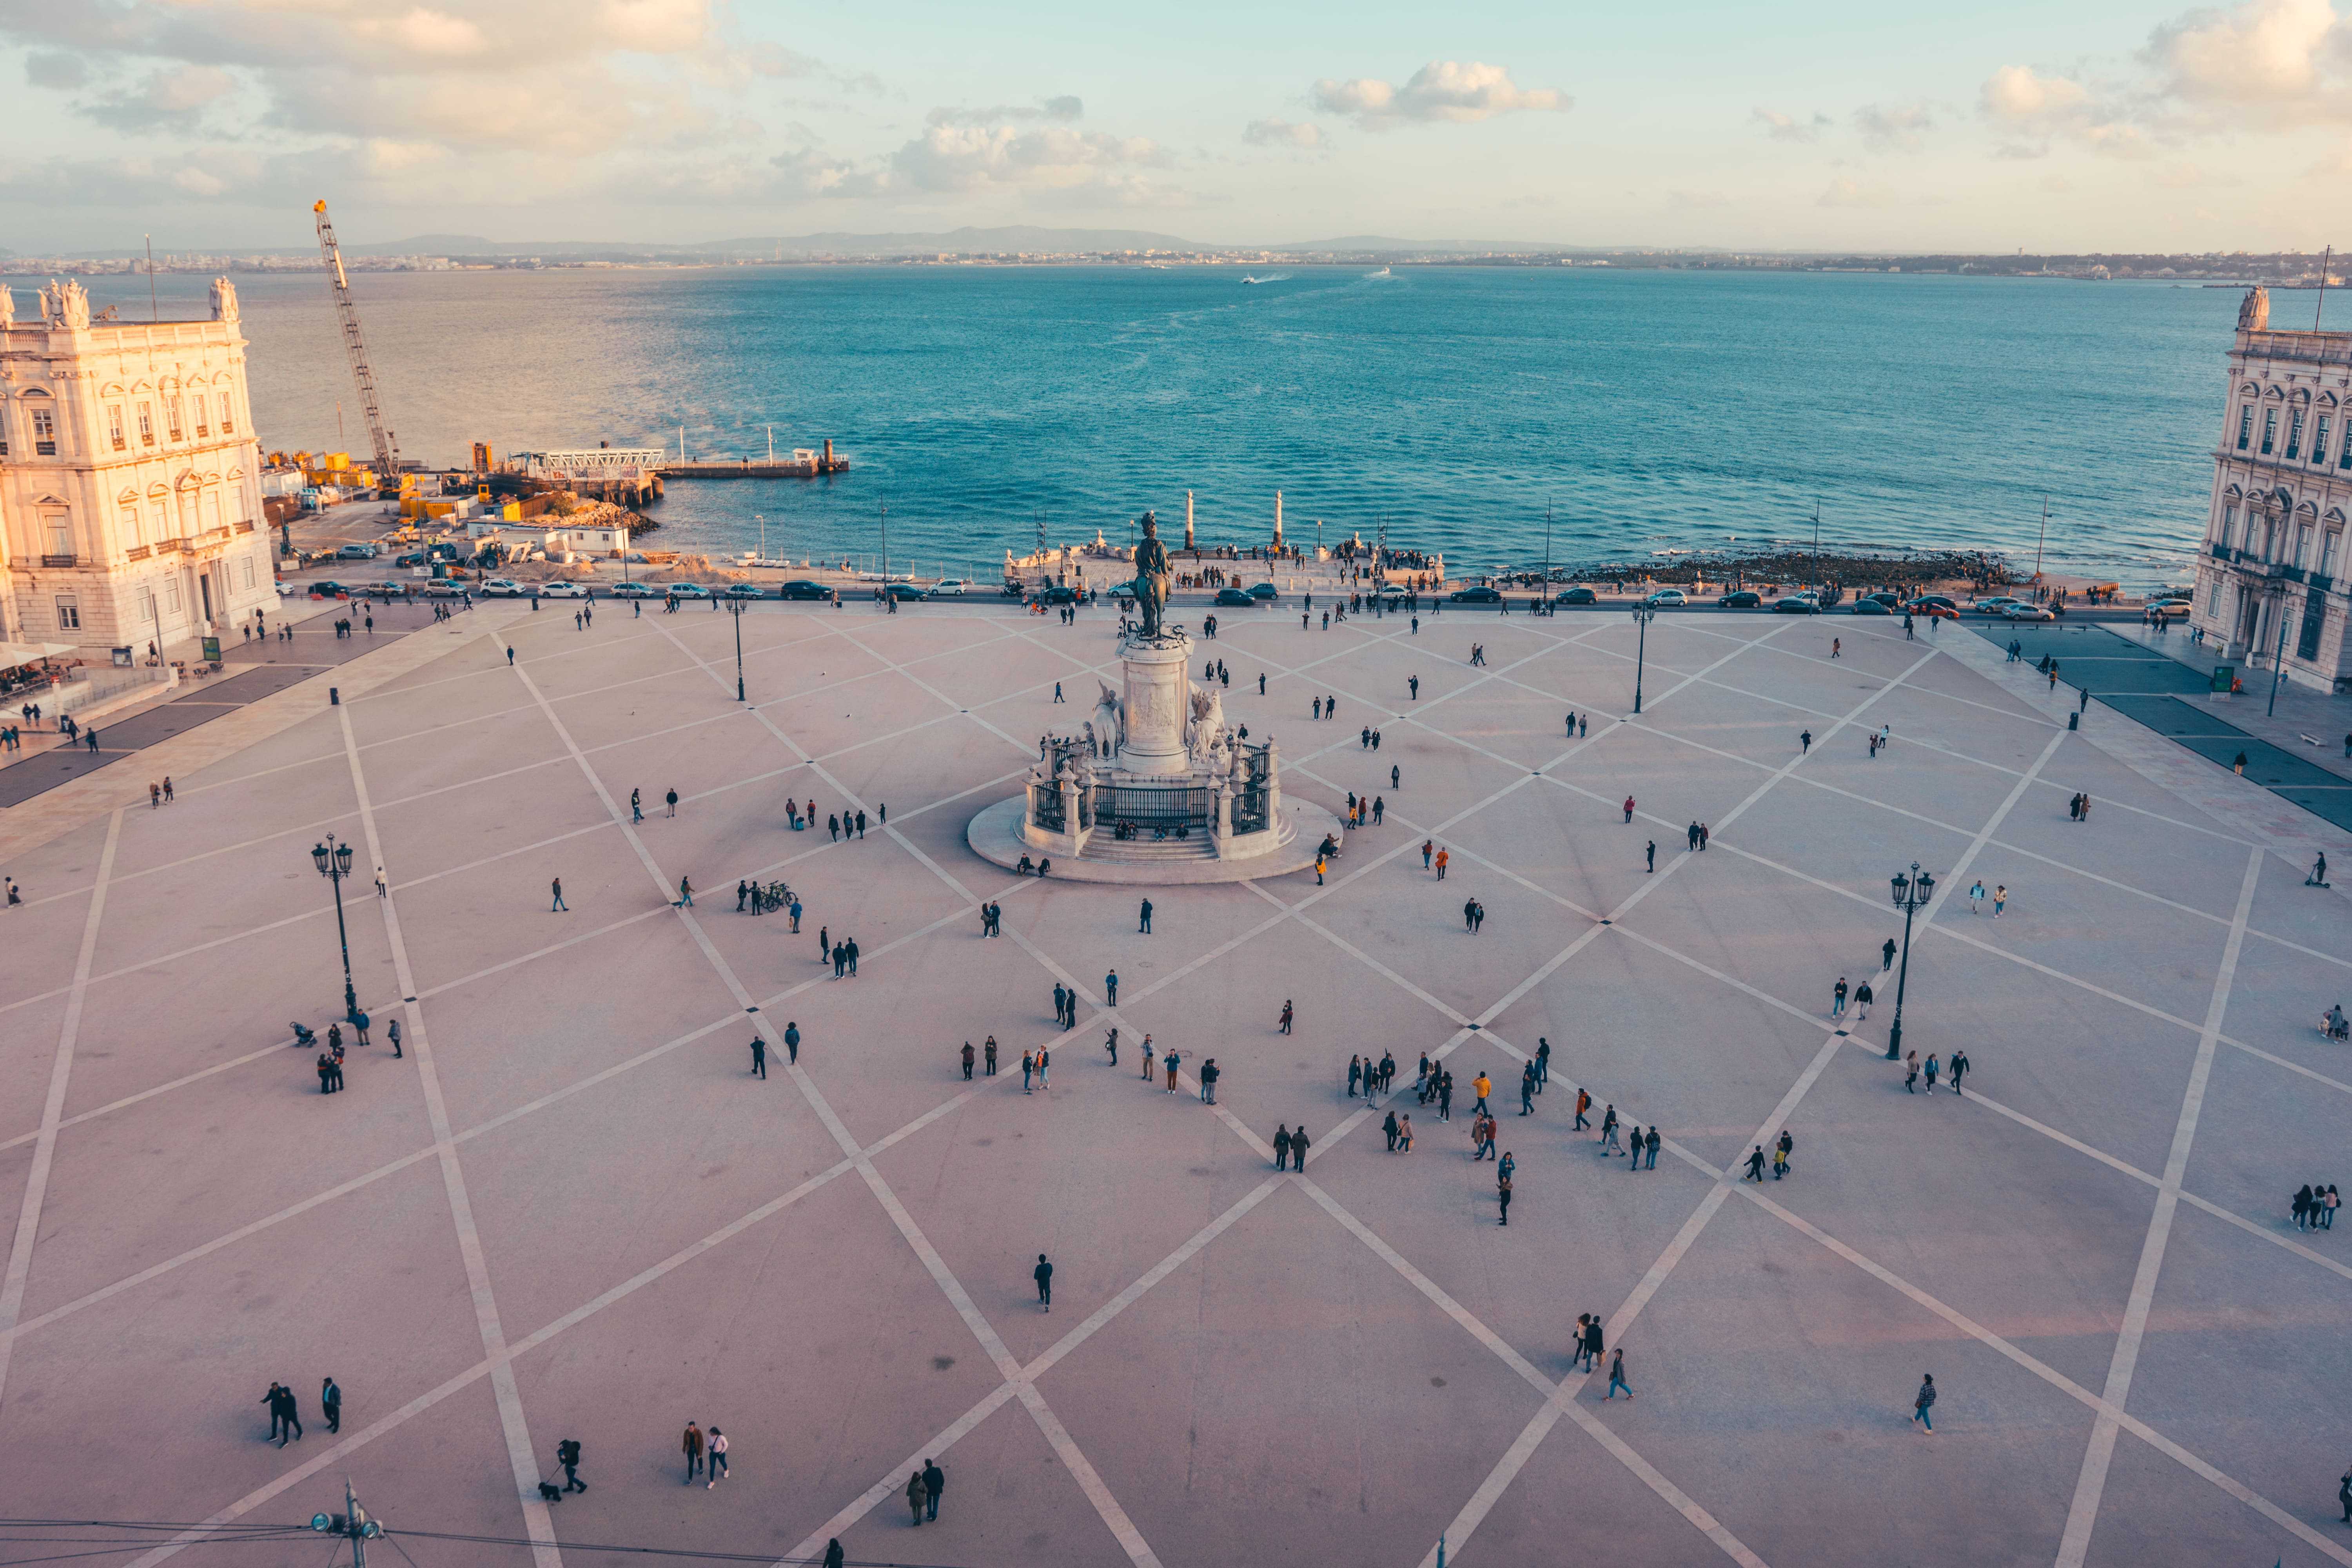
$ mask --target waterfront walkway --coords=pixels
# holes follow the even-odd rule
[[[2341,1183],[2352,1058],[2315,1020],[2352,991],[2352,908],[2305,881],[2307,814],[2094,705],[2084,731],[1975,635],[1839,618],[1662,615],[1641,645],[1624,616],[1233,620],[1194,657],[1229,668],[1225,711],[1281,745],[1285,786],[1338,812],[1350,791],[1383,803],[1327,876],[1162,890],[1145,934],[1133,890],[1006,876],[963,847],[967,818],[1017,790],[1043,731],[1072,729],[1118,655],[1108,609],[1063,624],[993,605],[763,605],[740,621],[750,705],[735,702],[735,621],[709,612],[573,618],[501,605],[415,632],[296,686],[147,749],[179,799],[152,810],[130,770],[102,769],[0,816],[0,863],[28,900],[0,913],[0,1477],[16,1515],[294,1527],[236,1547],[238,1568],[317,1568],[305,1521],[356,1492],[392,1528],[504,1540],[405,1542],[419,1563],[590,1565],[613,1543],[806,1561],[838,1537],[852,1562],[1058,1564],[1327,1563],[1551,1564],[1582,1553],[1646,1564],[2352,1563],[2334,1492],[2352,1442],[2352,1241],[2288,1222],[2298,1184]],[[309,851],[328,832],[359,849],[343,919],[372,1038],[329,1096],[285,1025],[335,1017],[342,984],[336,913]],[[1640,1170],[1573,1125],[1578,1087],[1661,1141]],[[1468,1132],[1480,1073],[1516,1168],[1508,1226]],[[1883,1059],[1900,984],[1905,1049],[1972,1062],[1962,1095]],[[1916,861],[1938,878],[1903,964],[1888,879]],[[681,1487],[686,1422],[726,1430],[732,1478]],[[1624,1352],[1631,1404],[1571,1357],[1584,1312]],[[804,918],[737,914],[731,885],[789,880]],[[949,1483],[936,1523],[908,1522],[908,1472],[936,1458]],[[258,1403],[273,1380],[296,1392],[306,1435],[281,1449]],[[1397,1093],[1351,1099],[1349,1058],[1391,1052]],[[787,826],[784,797],[869,823],[846,839]],[[1451,1121],[1411,1089],[1424,1053],[1455,1076]],[[1273,1169],[1276,1130],[1306,1127],[1314,1171]],[[1739,1178],[1784,1128],[1795,1147],[1786,1180]],[[1139,1074],[1143,1037],[1181,1057],[1176,1093]],[[568,1437],[590,1490],[542,1502]],[[818,932],[860,943],[860,973],[836,980]],[[1521,1070],[1548,1048],[1549,1084],[1520,1116]],[[1831,1016],[1838,980],[1874,985],[1877,1005]],[[964,1078],[960,1049],[995,1039],[1002,1070]],[[327,1375],[344,1390],[339,1433],[318,1419]],[[1022,1056],[1050,1047],[1049,1081],[1024,1085]],[[1055,987],[1077,993],[1076,1028],[1055,1026]],[[83,1559],[152,1566],[169,1546]],[[1910,1418],[1931,1373],[1933,1435]]]

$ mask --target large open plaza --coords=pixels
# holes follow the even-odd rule
[[[663,608],[603,602],[412,613],[344,645],[318,614],[285,647],[341,664],[0,812],[0,869],[21,889],[0,952],[0,1514],[151,1524],[14,1532],[0,1559],[314,1568],[335,1545],[299,1528],[352,1491],[392,1532],[375,1563],[590,1565],[618,1546],[850,1563],[1099,1564],[2352,1564],[2337,1482],[2352,1461],[2352,1241],[2290,1217],[2296,1188],[2352,1182],[2352,1050],[2318,1026],[2352,991],[2352,909],[2307,875],[2347,835],[2093,701],[2087,710],[1960,625],[1708,613],[1369,616],[1306,630],[1290,606],[1231,612],[1212,641],[1192,600],[1171,606],[1233,720],[1279,745],[1284,791],[1342,816],[1352,794],[1381,804],[1321,874],[1144,889],[1012,875],[964,837],[1118,677],[1117,616],[1081,608],[1071,625],[996,603]],[[343,1015],[335,893],[311,853],[328,834],[353,847],[341,895],[354,988],[373,1026],[332,1095],[289,1030]],[[1507,1221],[1470,1129],[1481,1074],[1514,1172]],[[726,1434],[728,1477],[685,1485],[687,1425]],[[1916,864],[1936,880],[1905,952],[1890,881]],[[1605,1111],[1661,1139],[1639,1167],[1598,1140]],[[788,883],[804,912],[738,912],[742,881]],[[934,1521],[911,1521],[908,1480],[933,1459],[946,1477]],[[1390,1093],[1350,1095],[1351,1056],[1397,1062]],[[1424,1055],[1454,1077],[1450,1120],[1413,1088]],[[271,1441],[270,1385],[297,1396],[301,1439]],[[1305,1129],[1313,1169],[1276,1169],[1276,1130]],[[1594,1371],[1574,1355],[1584,1314],[1605,1325]],[[1549,1080],[1522,1114],[1523,1070],[1548,1046]],[[1902,1047],[1940,1077],[1885,1058],[1902,984]],[[1789,1171],[1744,1179],[1788,1132]]]

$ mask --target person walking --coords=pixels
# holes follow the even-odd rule
[[[796,1022],[789,1020],[783,1037],[788,1053],[788,1065],[796,1066],[798,1047],[801,1040],[801,1035],[797,1028]]]
[[[1896,941],[1891,937],[1885,942],[1882,950],[1882,973],[1893,970],[1897,950]]]
[[[755,1032],[750,1042],[752,1061],[751,1071],[753,1075],[763,1081],[767,1079],[766,1063],[766,1047],[764,1037]]]
[[[1850,991],[1848,982],[1842,975],[1832,987],[1833,1004],[1831,1016],[1832,1019],[1843,1017],[1845,1012]]]
[[[1747,1169],[1741,1179],[1762,1184],[1766,1158],[1759,1143],[1754,1147],[1746,1163]]]
[[[1930,1434],[1933,1430],[1930,1410],[1938,1398],[1932,1374],[1923,1374],[1923,1383],[1915,1397],[1913,1420],[1923,1426]]]
[[[962,1046],[961,1058],[963,1079],[970,1082],[973,1078],[976,1055],[971,1042],[966,1040]]]
[[[1116,971],[1112,969],[1106,974],[1107,1005],[1116,1007],[1118,979]]]
[[[679,882],[679,897],[678,905],[682,908],[690,909],[694,907],[691,884],[689,877],[682,876]]]
[[[1498,1225],[1507,1227],[1508,1220],[1508,1212],[1513,1194],[1512,1175],[1506,1170],[1498,1173],[1497,1188],[1499,1209]]]
[[[1620,1346],[1612,1352],[1609,1373],[1609,1386],[1603,1400],[1613,1400],[1621,1390],[1630,1403],[1633,1398],[1633,1393],[1625,1378],[1623,1349]]]
[[[1857,1022],[1866,1020],[1869,1008],[1874,999],[1873,990],[1868,981],[1864,980],[1857,984],[1853,993]]]
[[[1992,896],[1993,901],[1993,919],[1997,921],[2001,915],[2008,899],[2008,890],[2005,884],[1998,884]]]
[[[1607,1154],[1615,1155],[1623,1152],[1619,1141],[1619,1121],[1612,1101],[1605,1106],[1601,1126],[1601,1151]]]
[[[1279,1016],[1278,1033],[1287,1035],[1292,1034],[1295,1016],[1293,1002],[1289,999],[1286,999]]]
[[[1585,1324],[1580,1347],[1584,1371],[1589,1373],[1598,1369],[1598,1358],[1604,1351],[1604,1333],[1602,1322],[1598,1314],[1588,1314],[1584,1321]]]
[[[1524,1066],[1520,1086],[1520,1094],[1522,1108],[1520,1115],[1532,1115],[1532,1100],[1536,1091],[1536,1070],[1534,1062],[1530,1061]]]
[[[1392,1108],[1388,1113],[1383,1123],[1383,1131],[1387,1138],[1388,1152],[1396,1152],[1401,1131],[1398,1114]]]
[[[1295,1172],[1303,1173],[1310,1144],[1307,1133],[1303,1124],[1292,1132],[1291,1146],[1292,1167]]]
[[[1907,1093],[1916,1093],[1916,1086],[1919,1074],[1918,1053],[1915,1050],[1906,1054],[1906,1074],[1905,1085]]]
[[[1139,934],[1150,934],[1152,930],[1152,921],[1153,907],[1151,901],[1147,898],[1140,902]]]
[[[1205,1058],[1199,1073],[1202,1102],[1208,1105],[1215,1104],[1215,1086],[1221,1072],[1213,1058]]]
[[[1041,1252],[1038,1256],[1036,1267],[1033,1270],[1033,1279],[1035,1284],[1042,1312],[1050,1312],[1051,1298],[1051,1288],[1054,1268],[1045,1254]]]
[[[1930,1053],[1925,1064],[1925,1070],[1927,1091],[1932,1096],[1936,1090],[1940,1072],[1940,1067],[1937,1055]]]
[[[387,1022],[387,1040],[393,1050],[395,1060],[403,1058],[402,1042],[402,1033],[400,1020],[396,1016]]]
[[[728,1474],[728,1442],[722,1431],[714,1425],[709,1430],[707,1447],[708,1450],[707,1489],[714,1489],[718,1479],[726,1479]]]
[[[1636,805],[1635,799],[1630,793],[1622,804],[1623,819],[1626,824],[1631,824]]]
[[[1790,1168],[1793,1146],[1792,1135],[1784,1128],[1776,1142],[1774,1155],[1774,1177],[1776,1181],[1784,1179]]]
[[[565,1475],[566,1480],[562,1491],[568,1493],[575,1491],[583,1492],[589,1488],[578,1479],[577,1470],[582,1459],[582,1445],[577,1439],[568,1438],[559,1442],[556,1450],[556,1458]]]
[[[320,1397],[322,1410],[330,1434],[339,1433],[343,1394],[331,1375],[324,1379]]]
[[[1662,1145],[1662,1139],[1658,1126],[1653,1123],[1645,1135],[1645,1168],[1654,1170],[1658,1154]]]
[[[1948,1064],[1948,1072],[1952,1092],[1956,1095],[1961,1094],[1961,1079],[1971,1065],[1964,1049],[1956,1049]]]
[[[935,1521],[938,1517],[939,1502],[945,1485],[944,1472],[934,1458],[927,1458],[921,1475],[925,1496],[925,1521]]]
[[[553,879],[551,884],[552,902],[551,912],[569,912],[563,896],[560,877]]]
[[[667,793],[667,816],[674,818],[677,814],[677,808],[679,797],[675,788],[671,788]]]
[[[1627,1145],[1629,1152],[1629,1171],[1637,1172],[1643,1167],[1643,1131],[1640,1123],[1633,1123],[1627,1138]]]
[[[1347,1079],[1348,1088],[1347,1092],[1348,1098],[1357,1098],[1363,1075],[1363,1064],[1360,1056],[1351,1055]]]
[[[1645,849],[1645,871],[1654,873],[1656,847],[1654,840],[1651,840],[1647,844]]]
[[[1291,1147],[1291,1139],[1286,1124],[1278,1124],[1278,1130],[1272,1142],[1275,1154],[1275,1169],[1278,1172],[1286,1169]]]
[[[1810,729],[1801,731],[1801,755],[1809,753],[1812,736]]]
[[[1580,1086],[1576,1096],[1573,1130],[1578,1131],[1589,1130],[1590,1124],[1587,1114],[1592,1102],[1589,1090]]]
[[[925,1506],[928,1495],[923,1484],[922,1471],[918,1469],[911,1472],[905,1494],[910,1509],[913,1526],[919,1527],[924,1521]]]
[[[994,1036],[991,1035],[985,1037],[983,1052],[983,1076],[992,1077],[997,1075],[998,1064],[998,1044]]]
[[[682,1437],[682,1447],[688,1463],[684,1484],[690,1485],[692,1480],[703,1472],[704,1436],[698,1426],[689,1420]]]
[[[632,788],[630,801],[633,823],[644,821],[641,801],[641,789]],[[509,656],[511,659],[511,649]]]
[[[1968,893],[1972,916],[1982,916],[1982,909],[1986,897],[1986,891],[1980,879],[1973,883]]]
[[[1430,868],[1432,862],[1432,856],[1433,846],[1433,840],[1425,839],[1423,844],[1421,847],[1424,864],[1424,868]]]
[[[1436,879],[1441,880],[1444,879],[1450,858],[1450,853],[1445,847],[1440,847],[1436,852],[1434,862]]]
[[[1538,1047],[1532,1062],[1535,1073],[1535,1092],[1539,1095],[1548,1083],[1550,1048],[1547,1038],[1539,1037]]]

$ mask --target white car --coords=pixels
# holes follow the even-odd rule
[[[2187,618],[2192,612],[2192,605],[2183,598],[2155,602],[2147,606],[2148,613],[2153,616],[2159,616],[2170,619]]]
[[[1653,592],[1645,598],[1644,603],[1654,606],[1665,607],[1679,607],[1686,605],[1688,602],[1686,595],[1680,589],[1667,588]]]
[[[511,580],[502,578],[491,580],[484,584],[481,591],[484,597],[517,597],[525,595],[528,592],[522,585]]]
[[[968,585],[963,579],[944,579],[929,591],[929,596],[937,597],[962,596],[967,593]]]
[[[2057,617],[2053,612],[2039,605],[2021,603],[2013,603],[2003,607],[2000,613],[2004,618],[2013,621],[2040,622],[2054,621]]]
[[[665,585],[662,591],[665,595],[684,598],[708,598],[712,596],[711,590],[702,584],[689,582],[680,582]]]
[[[541,597],[563,599],[586,599],[592,596],[587,585],[574,582],[553,582],[541,585],[538,591]]]

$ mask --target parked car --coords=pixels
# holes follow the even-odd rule
[[[2015,597],[2004,595],[1973,601],[1969,608],[1979,613],[1999,616],[2004,613],[2008,606],[2020,603]]]
[[[1280,595],[1275,584],[1269,581],[1254,585],[1247,591],[1253,598],[1270,604],[1278,602]]]
[[[1490,586],[1473,586],[1453,592],[1449,596],[1449,602],[1468,605],[1493,605],[1502,603],[1503,595],[1500,591]]]
[[[612,597],[624,599],[643,599],[659,596],[659,590],[641,581],[630,580],[611,585],[609,592]]]
[[[2042,606],[2024,603],[2012,603],[2000,612],[2004,619],[2023,622],[2042,622],[2053,621],[2058,618],[2053,612]]]
[[[373,543],[348,543],[340,547],[335,553],[337,560],[373,560],[380,554],[380,547]]]
[[[920,601],[925,595],[924,591],[912,584],[903,583],[891,583],[884,585],[882,592],[887,598],[905,602]]]
[[[2158,600],[2147,605],[2147,613],[2168,619],[2184,619],[2192,614],[2192,605],[2187,600],[2183,599]]]
[[[1688,604],[1688,596],[1680,589],[1665,588],[1654,591],[1644,598],[1643,603],[1654,607],[1682,607]]]
[[[1078,603],[1082,596],[1078,591],[1066,585],[1050,585],[1041,589],[1032,596],[1032,602],[1056,605]]]
[[[589,587],[582,583],[563,581],[548,583],[539,586],[539,596],[554,599],[587,599],[592,596]]]
[[[968,584],[963,579],[943,579],[929,591],[929,597],[961,597],[968,592]]]
[[[1717,601],[1719,607],[1748,609],[1760,607],[1762,601],[1760,595],[1753,591],[1741,590],[1724,595]]]
[[[834,595],[832,589],[821,584],[808,580],[793,580],[783,584],[779,591],[779,598],[793,601],[830,600]]]
[[[1260,602],[1246,591],[1237,587],[1228,586],[1219,590],[1214,597],[1213,604],[1218,606],[1241,607],[1254,606]]]
[[[1900,596],[1890,591],[1879,591],[1864,596],[1876,601],[1891,612],[1901,607]]]
[[[1850,613],[1856,616],[1887,616],[1892,613],[1885,603],[1875,597],[1867,596],[1855,600]]]
[[[1821,605],[1811,595],[1800,593],[1782,596],[1774,602],[1772,607],[1775,613],[1811,615],[1821,613]]]
[[[1568,588],[1559,595],[1554,603],[1560,605],[1595,605],[1599,603],[1599,596],[1594,589],[1580,586]]]
[[[690,582],[678,582],[665,585],[661,591],[667,595],[672,595],[681,598],[709,598],[713,596],[710,589],[701,584]]]
[[[528,591],[523,585],[511,580],[501,578],[490,580],[483,584],[481,591],[484,597],[518,597],[526,595]]]
[[[468,592],[465,584],[446,579],[436,579],[424,584],[422,591],[427,597],[443,598],[457,598]]]
[[[1958,618],[1958,610],[1948,600],[1932,596],[1915,600],[1904,607],[1912,616],[1928,618]]]
[[[730,584],[719,595],[725,598],[749,600],[757,600],[765,597],[764,592],[757,584],[743,583]]]
[[[1923,595],[1914,597],[1909,605],[1914,614],[1924,613],[1931,608],[1939,607],[1948,611],[1957,612],[1957,603],[1949,597],[1939,595]]]
[[[354,589],[350,585],[331,580],[320,580],[310,584],[307,590],[311,595],[322,598],[333,598],[348,596]]]
[[[407,552],[396,557],[394,564],[399,567],[407,568],[429,564],[429,557],[425,552],[420,550]]]

